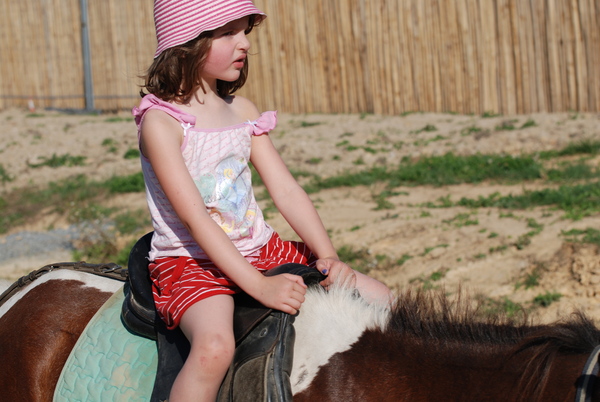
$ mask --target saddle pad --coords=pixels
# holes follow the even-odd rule
[[[121,309],[124,298],[124,290],[120,289],[112,296],[95,315],[80,336],[63,369],[55,390],[54,401],[149,401],[152,392],[157,366],[157,347],[155,342],[131,333],[124,327],[120,319]]]

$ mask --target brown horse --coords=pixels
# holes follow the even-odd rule
[[[600,340],[600,331],[581,314],[576,314],[568,321],[545,326],[533,326],[499,317],[481,318],[469,301],[451,301],[439,293],[407,292],[400,295],[392,308],[369,305],[347,289],[333,289],[328,292],[315,288],[310,290],[295,322],[296,342],[291,379],[294,401],[574,401],[579,388],[587,390],[581,400],[600,401],[600,387],[595,385],[597,370],[592,362],[588,374],[581,373]],[[75,271],[56,269],[22,288],[7,300],[0,299],[0,358],[4,366],[0,378],[3,401],[50,401],[62,367],[79,335],[92,316],[123,283],[117,280]]]

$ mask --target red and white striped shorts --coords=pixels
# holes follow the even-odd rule
[[[184,312],[193,304],[208,297],[221,294],[232,294],[240,292],[240,288],[209,260],[200,260],[189,257],[160,257],[149,264],[150,276],[153,283],[153,294],[156,307],[159,315],[171,330],[177,327]],[[316,265],[316,258],[304,243],[293,241],[282,241],[278,234],[274,233],[268,243],[260,249],[258,258],[250,263],[258,270],[263,272],[286,263],[298,263],[312,266]]]

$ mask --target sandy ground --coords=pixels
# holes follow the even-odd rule
[[[530,306],[535,296],[549,292],[563,295],[548,307],[535,310],[537,319],[551,321],[567,315],[575,308],[582,309],[595,319],[600,320],[600,260],[598,247],[567,243],[562,231],[600,227],[600,214],[575,221],[565,219],[563,211],[547,207],[508,211],[495,208],[471,210],[462,207],[427,208],[422,205],[449,196],[451,200],[489,195],[496,192],[507,195],[548,186],[541,181],[512,184],[483,183],[472,185],[400,187],[389,200],[392,208],[378,210],[375,196],[383,190],[384,184],[324,190],[311,195],[336,246],[367,251],[375,266],[379,259],[379,267],[369,273],[397,290],[425,284],[455,292],[459,286],[471,294]],[[380,165],[396,165],[403,157],[414,158],[451,152],[460,155],[480,153],[517,155],[547,150],[557,150],[580,140],[600,138],[600,116],[596,114],[543,114],[490,117],[420,113],[388,117],[370,115],[297,115],[279,114],[279,126],[271,135],[290,169],[327,177]],[[123,158],[124,152],[137,147],[135,127],[128,113],[104,115],[70,115],[42,110],[33,116],[24,110],[1,110],[0,165],[12,180],[0,184],[0,197],[20,188],[39,186],[76,174],[84,174],[93,180],[139,172],[139,160]],[[0,286],[48,263],[73,259],[69,250],[57,250],[51,253],[29,253],[21,258],[5,259],[0,254]],[[0,244],[10,236],[26,231],[40,232],[69,225],[63,217],[42,210],[35,219],[0,236]],[[30,167],[54,155],[86,156],[85,166]],[[145,208],[144,194],[123,195],[106,201],[109,205],[132,209]],[[531,218],[544,227],[525,247],[516,247],[517,238],[532,230],[527,223]],[[295,237],[279,214],[270,212],[269,221],[286,239]],[[518,285],[534,270],[540,274],[539,284],[528,289]],[[495,130],[497,126],[510,122],[518,128],[529,120],[536,122],[534,127],[511,130]],[[470,225],[456,218],[467,213]],[[467,130],[474,126],[482,129],[476,132]]]

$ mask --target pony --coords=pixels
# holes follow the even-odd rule
[[[487,401],[600,401],[600,388],[596,384],[600,332],[593,322],[580,313],[550,325],[533,325],[525,318],[483,315],[468,297],[449,298],[444,293],[408,290],[400,292],[392,305],[381,306],[368,304],[350,289],[339,287],[325,290],[317,286],[310,288],[294,324],[296,335],[293,366],[290,378],[294,401],[429,401],[452,400]],[[0,297],[0,359],[5,367],[0,374],[0,386],[3,400],[42,401],[52,400],[58,378],[71,350],[87,323],[109,298],[122,287],[125,273],[109,265],[112,276],[108,277],[96,271],[89,273],[64,264],[47,266],[43,275],[36,271],[15,284]]]

